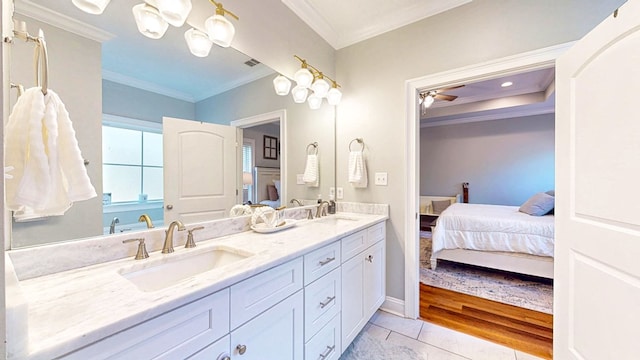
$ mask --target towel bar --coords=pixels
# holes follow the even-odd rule
[[[361,146],[361,151],[365,150],[364,149],[364,142],[362,138],[354,138],[349,144],[349,151],[353,151],[352,148],[351,149],[353,143],[356,142],[360,144]]]

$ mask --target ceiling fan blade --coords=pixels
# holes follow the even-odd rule
[[[443,94],[437,94],[433,97],[435,97],[435,99],[442,100],[451,101],[455,100],[458,96],[449,95]]]
[[[460,88],[466,86],[464,85],[459,85],[457,86],[449,87],[436,90],[439,92],[443,92],[451,90]]]

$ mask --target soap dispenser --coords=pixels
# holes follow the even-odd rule
[[[328,213],[331,214],[335,214],[336,212],[336,203],[333,198],[333,195],[330,195],[329,198]]]

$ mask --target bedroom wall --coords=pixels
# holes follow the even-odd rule
[[[555,118],[554,113],[534,116],[422,128],[420,132],[420,195],[442,195],[447,196],[462,193],[461,182],[469,182],[469,202],[474,203],[505,205],[520,205],[536,192],[546,191],[554,188],[554,136]]]
[[[336,56],[337,79],[342,86],[344,97],[338,108],[336,125],[337,137],[337,186],[344,187],[345,200],[390,204],[390,219],[387,224],[387,296],[404,300],[404,260],[406,244],[403,231],[406,218],[405,181],[407,170],[405,153],[406,135],[406,104],[405,81],[411,79],[522,53],[550,46],[578,40],[622,4],[624,0],[548,0],[532,1],[510,0],[476,0],[465,5],[339,50]],[[366,144],[369,176],[381,171],[388,172],[388,186],[369,185],[367,189],[354,189],[347,181],[348,144],[354,137],[362,137]]]
[[[264,135],[275,137],[279,139],[280,135],[280,129],[279,125],[271,124],[267,124],[244,129],[243,130],[243,138],[253,139],[255,142],[255,166],[262,167],[280,168],[280,155],[277,160],[263,158]]]

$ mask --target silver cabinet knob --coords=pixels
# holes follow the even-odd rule
[[[170,205],[166,205],[166,209],[168,210],[172,210],[173,209],[173,205],[169,204]]]
[[[374,256],[370,255],[364,259],[367,261],[371,262],[373,261],[373,257]]]
[[[246,351],[246,345],[240,345],[240,344],[236,346],[236,349],[240,355],[243,355]]]
[[[221,353],[217,358],[216,360],[231,360],[231,358],[229,354],[225,353]]]

